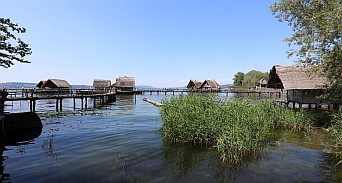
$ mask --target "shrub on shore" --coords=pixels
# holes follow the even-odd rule
[[[289,109],[276,105],[271,101],[264,101],[255,103],[251,103],[245,100],[238,99],[222,100],[213,95],[208,95],[191,94],[187,95],[182,95],[168,99],[162,100],[163,106],[161,109],[161,115],[163,119],[162,130],[164,140],[171,142],[184,143],[192,143],[206,145],[210,145],[217,149],[221,156],[222,160],[233,164],[237,164],[241,162],[243,158],[249,155],[255,155],[260,151],[260,147],[267,141],[267,138],[275,128],[283,127],[300,130],[310,128],[310,121],[304,110],[297,111]]]

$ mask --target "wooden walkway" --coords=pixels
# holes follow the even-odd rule
[[[56,111],[63,111],[63,99],[73,99],[73,105],[74,111],[76,108],[76,99],[81,101],[81,109],[88,109],[88,99],[92,99],[94,108],[99,104],[103,104],[112,102],[116,100],[116,94],[114,90],[107,90],[85,89],[53,89],[49,90],[21,89],[7,89],[8,95],[5,101],[30,101],[30,111],[35,113],[36,109],[36,100],[56,100]]]
[[[260,97],[265,96],[274,97],[280,98],[281,93],[277,90],[265,90],[267,91],[259,90],[236,90],[230,89],[210,90],[201,90],[193,91],[189,90],[186,88],[182,88],[170,89],[167,88],[163,89],[140,89],[136,90],[136,94],[151,94],[149,95],[155,94],[160,95],[158,94],[163,94],[165,95],[170,94],[174,95],[177,93],[185,94],[188,93],[221,93],[226,94],[227,97],[228,95],[229,94],[244,94],[248,96],[253,95]]]

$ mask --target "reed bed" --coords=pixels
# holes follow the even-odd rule
[[[241,99],[221,100],[213,95],[208,95],[191,94],[187,95],[182,95],[168,99],[162,100],[163,106],[161,109],[161,114],[163,121],[162,127],[163,139],[169,142],[186,143],[192,143],[204,145],[210,145],[220,153],[222,161],[234,164],[239,164],[245,158],[258,154],[272,132],[275,128],[284,127],[299,130],[308,129],[310,123],[308,116],[304,110],[295,111],[276,105],[271,101],[258,102],[253,104],[245,100]]]
[[[336,142],[337,146],[339,150],[338,150],[335,152],[338,159],[340,160],[338,164],[341,164],[342,162],[342,113],[340,112],[338,113],[334,113],[332,117],[333,124],[332,125],[330,129],[330,131]]]

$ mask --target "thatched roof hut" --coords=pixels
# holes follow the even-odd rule
[[[126,76],[122,77],[116,78],[116,82],[115,87],[118,92],[122,91],[123,92],[129,92],[134,91],[135,86],[135,82],[134,77],[129,77]]]
[[[326,77],[320,75],[316,72],[312,72],[312,67],[306,67],[293,65],[291,66],[286,66],[274,65],[270,71],[269,77],[269,81],[267,83],[267,87],[270,88],[283,89],[287,90],[300,89],[322,89],[323,86],[328,83],[328,81]]]
[[[288,103],[292,103],[294,109],[296,103],[299,104],[299,108],[303,104],[308,104],[310,107],[313,103],[316,107],[320,104],[330,102],[323,100],[319,96],[323,95],[324,85],[328,84],[328,79],[320,74],[318,66],[307,67],[294,65],[290,66],[286,66],[274,65],[270,71],[269,78],[267,85],[267,88],[271,88],[280,89],[281,94],[279,99]]]
[[[214,80],[205,80],[201,85],[201,89],[206,89],[215,90],[220,89],[220,85]]]
[[[264,79],[264,78],[260,80],[259,83],[259,87],[267,87],[267,81],[268,83],[267,79]]]
[[[38,88],[42,88],[42,86],[47,82],[45,81],[41,81],[35,86]]]
[[[202,82],[195,80],[190,80],[187,86],[188,90],[189,90],[193,91],[201,89]]]
[[[56,79],[50,79],[46,81],[41,87],[42,88],[70,88],[71,86],[66,80]]]
[[[94,89],[95,88],[110,88],[111,86],[111,82],[112,81],[108,80],[95,79],[93,82]]]

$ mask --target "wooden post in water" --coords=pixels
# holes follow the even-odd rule
[[[81,108],[83,111],[83,97],[81,97]]]
[[[74,96],[73,101],[73,109],[76,110],[76,103],[75,105],[76,101],[76,98]]]
[[[56,100],[56,111],[58,111],[58,97]]]
[[[87,97],[85,97],[85,109],[87,109]]]
[[[96,106],[96,97],[93,97],[93,108],[97,107]]]
[[[37,111],[36,110],[35,107],[36,109],[36,99],[33,99],[33,112]]]
[[[63,98],[60,98],[60,111],[62,111],[62,102]]]

